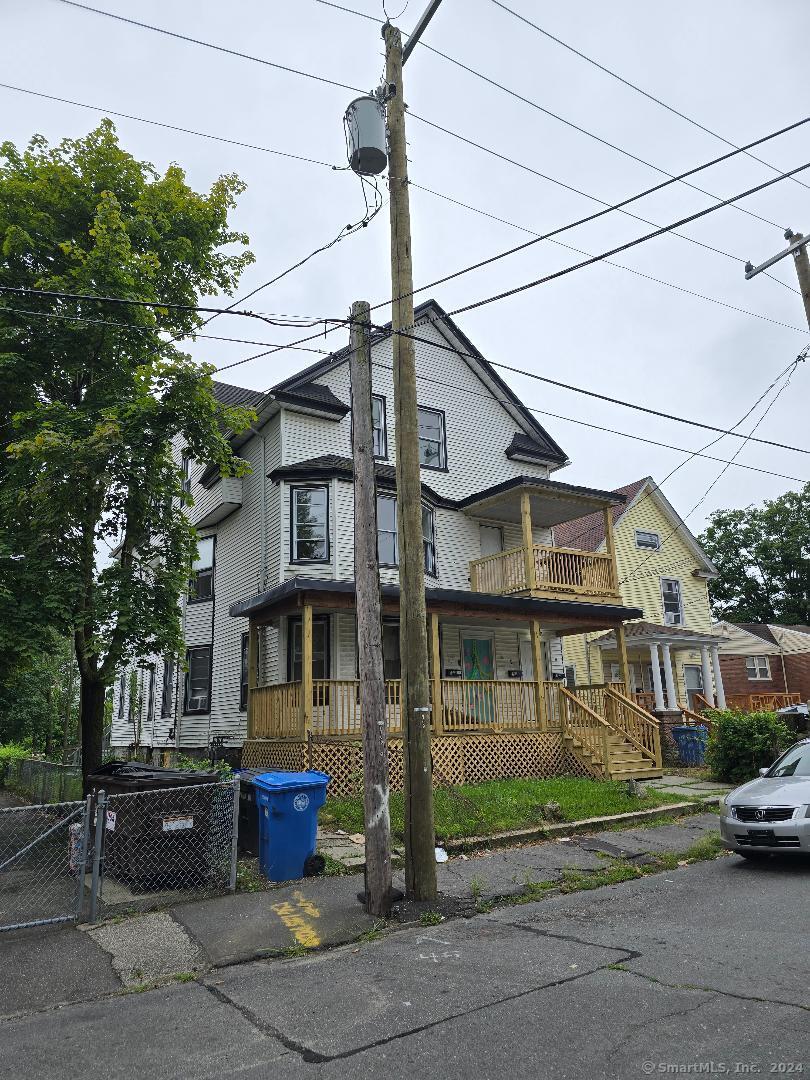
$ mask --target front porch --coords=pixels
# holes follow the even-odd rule
[[[620,624],[635,611],[620,606],[428,588],[427,599],[434,770],[436,784],[473,782],[504,777],[573,775],[618,778],[661,774],[661,761],[657,722],[614,686],[585,700],[552,676],[554,644],[559,636]],[[248,737],[242,752],[245,767],[322,768],[333,776],[332,794],[346,793],[362,770],[362,704],[354,648],[354,583],[296,578],[231,610],[250,619],[248,650]],[[401,680],[396,676],[385,680],[391,787],[401,787],[403,726]],[[387,670],[398,666],[398,586],[383,586],[384,642],[392,643],[384,658]],[[278,671],[285,681],[266,682],[259,676],[259,632],[270,626],[278,643]]]

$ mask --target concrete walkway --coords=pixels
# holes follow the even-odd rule
[[[19,931],[2,935],[3,977],[0,981],[0,1017],[65,1003],[82,1001],[128,989],[139,989],[175,978],[185,981],[204,971],[264,957],[297,955],[309,949],[329,947],[376,936],[381,928],[365,913],[356,895],[363,889],[363,876],[355,874],[304,880],[252,893],[231,894],[90,927]],[[715,814],[687,816],[672,824],[587,835],[455,858],[437,867],[439,886],[447,905],[471,915],[489,902],[519,895],[536,883],[561,881],[572,872],[589,873],[606,869],[616,859],[638,860],[657,852],[684,853],[699,839],[718,832]]]
[[[686,797],[703,797],[720,796],[733,789],[737,785],[727,784],[719,781],[709,780],[672,773],[656,779],[640,781],[643,787],[649,787],[660,792]]]

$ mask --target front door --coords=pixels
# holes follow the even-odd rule
[[[481,557],[485,557],[497,554],[503,551],[503,533],[501,528],[493,526],[480,525],[480,541]]]
[[[462,635],[462,651],[463,679],[471,683],[465,694],[465,709],[472,719],[489,723],[495,721],[495,707],[492,687],[484,685],[494,679],[494,645],[492,637],[468,636]]]
[[[684,676],[687,695],[687,704],[689,709],[695,711],[695,695],[699,693],[703,694],[704,687],[703,684],[702,669],[700,665],[684,665]]]

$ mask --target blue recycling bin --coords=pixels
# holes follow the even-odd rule
[[[699,766],[704,764],[708,730],[705,725],[680,725],[672,727],[672,735],[678,750],[680,762],[687,766]]]
[[[295,772],[278,770],[266,772],[253,778],[259,817],[259,871],[272,882],[295,880],[319,871],[314,864],[318,811],[325,801],[327,786],[331,778],[327,774],[317,771]]]

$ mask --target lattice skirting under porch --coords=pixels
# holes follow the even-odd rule
[[[435,736],[432,741],[434,787],[487,781],[485,780],[525,777],[550,777],[560,775],[593,776],[592,772],[566,748],[559,731]],[[294,770],[317,769],[331,775],[328,795],[343,796],[362,792],[363,770],[362,745],[358,742],[342,742],[313,738],[309,742],[265,739],[249,739],[243,744],[242,767]],[[392,791],[401,791],[403,784],[402,739],[390,739],[388,745],[390,787]]]

